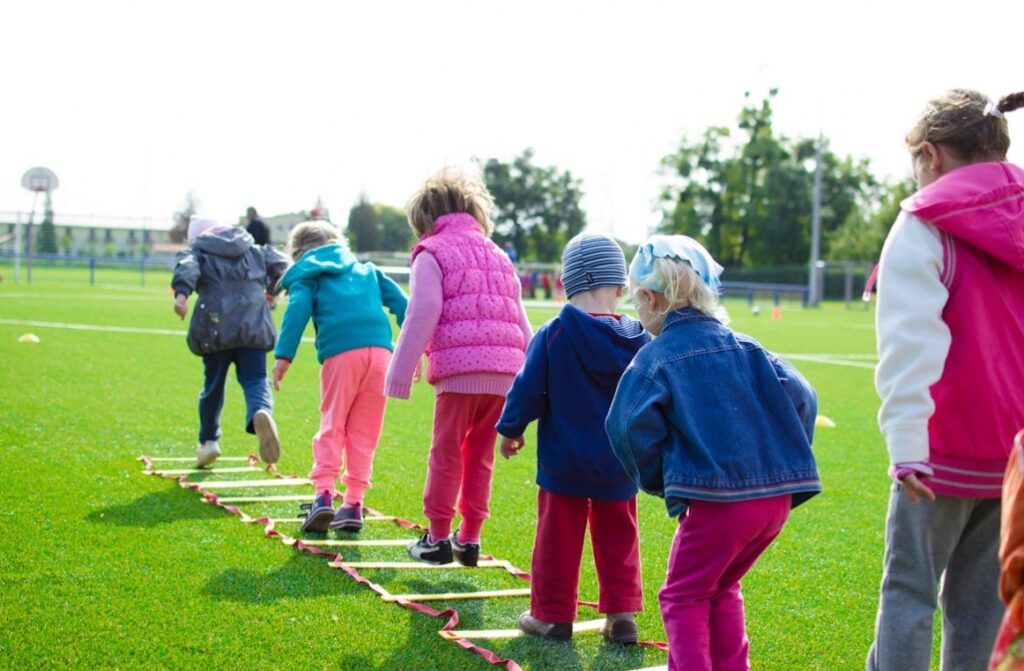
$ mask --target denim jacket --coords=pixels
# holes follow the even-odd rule
[[[789,362],[768,352],[749,336],[733,332],[714,318],[689,307],[668,314],[659,337],[639,351],[620,381],[605,424],[612,447],[627,472],[643,491],[665,498],[670,517],[685,512],[690,499],[725,502],[792,494],[794,507],[822,490],[811,448],[816,410],[816,392]]]

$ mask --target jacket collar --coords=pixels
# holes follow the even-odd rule
[[[435,219],[434,226],[433,235],[444,233],[467,231],[481,232],[481,227],[478,221],[471,215],[467,213],[457,212],[443,215]]]
[[[670,312],[665,318],[662,328],[663,331],[675,324],[681,322],[712,321],[718,321],[713,317],[708,315],[692,307],[686,307]]]

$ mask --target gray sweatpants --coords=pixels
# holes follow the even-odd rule
[[[891,493],[886,525],[886,541],[880,599],[874,641],[867,658],[866,671],[928,671],[930,665],[935,609],[938,601],[942,610],[941,671],[985,671],[1003,613],[997,591],[999,571],[998,554],[1000,515],[1000,500],[957,498],[937,495],[935,502],[912,503],[896,483]]]

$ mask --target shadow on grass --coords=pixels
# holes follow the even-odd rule
[[[577,639],[567,643],[554,642],[528,636],[517,638],[500,645],[500,654],[538,671],[583,671],[619,671],[623,669],[634,669],[651,664],[644,661],[644,649],[634,645],[621,645],[609,643],[603,640],[599,634],[577,634]],[[584,667],[580,652],[583,648],[589,651],[582,656],[588,660]],[[595,645],[597,649],[596,655],[589,652]],[[486,648],[489,642],[481,642]]]
[[[175,484],[170,488],[144,495],[132,502],[113,505],[91,511],[84,519],[91,523],[133,527],[152,527],[184,520],[198,520],[224,517],[224,513],[213,506],[203,503],[194,493],[183,490]]]
[[[395,641],[389,648],[388,658],[378,661],[357,652],[338,657],[333,668],[349,670],[393,669],[454,668],[487,668],[486,662],[474,654],[459,649],[453,644],[443,642],[438,633],[447,622],[448,617],[432,617],[394,605],[398,612],[410,613],[408,635],[404,641]],[[458,610],[460,622],[479,619],[483,605],[479,600],[459,603]],[[445,664],[446,659],[431,658],[436,647],[426,642],[431,642],[444,647],[447,652],[455,657],[460,666],[452,667]],[[434,587],[425,591],[439,591],[439,585],[458,585],[457,581],[442,581],[438,583],[423,581],[424,585]],[[410,581],[411,585],[421,581]]]
[[[348,593],[364,588],[346,579],[340,572],[327,570],[325,558],[293,553],[287,562],[271,572],[259,572],[250,570],[232,569],[220,572],[209,580],[203,591],[214,599],[253,604],[269,604],[284,599],[296,599],[321,597],[327,594]]]

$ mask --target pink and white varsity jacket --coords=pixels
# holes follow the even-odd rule
[[[928,483],[936,493],[957,497],[999,498],[1002,479],[1014,435],[1024,426],[1024,170],[1006,162],[969,164],[947,174],[903,202],[902,211],[885,241],[880,264],[876,327],[880,362],[876,371],[876,386],[882,400],[879,422],[893,464],[909,464],[931,476]]]

